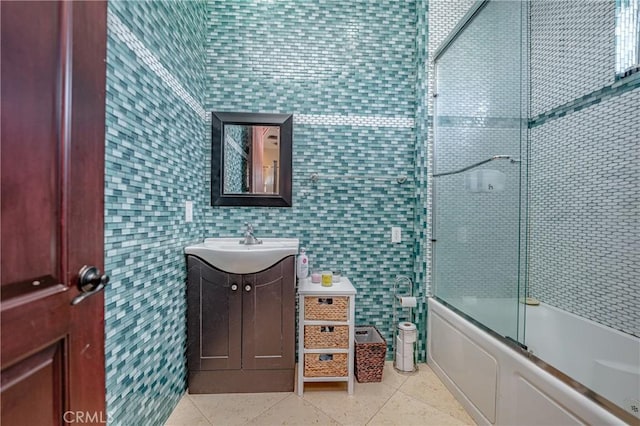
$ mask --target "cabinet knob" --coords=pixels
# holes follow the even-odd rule
[[[236,291],[238,289],[238,285],[236,284],[232,284],[231,286],[231,290],[234,291]]]
[[[249,292],[250,292],[252,288],[251,285],[246,285],[245,288],[246,291]]]

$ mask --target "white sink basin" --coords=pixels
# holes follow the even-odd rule
[[[292,238],[262,238],[262,244],[250,245],[239,244],[240,238],[208,238],[201,243],[185,247],[185,253],[197,256],[218,269],[231,273],[242,274],[259,272],[273,265],[287,256],[297,254],[300,240]]]

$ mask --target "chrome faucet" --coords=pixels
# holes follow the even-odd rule
[[[262,244],[262,241],[257,239],[254,235],[253,233],[254,229],[252,225],[249,223],[245,223],[246,229],[244,233],[244,239],[240,240],[239,243],[242,244],[247,245],[251,245]]]

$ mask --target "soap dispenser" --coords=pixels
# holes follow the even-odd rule
[[[308,277],[309,269],[308,259],[305,253],[306,249],[301,247],[297,260],[297,267],[296,269],[297,273],[297,277],[300,281],[304,280]]]

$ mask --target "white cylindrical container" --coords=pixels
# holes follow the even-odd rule
[[[408,322],[400,322],[398,325],[398,334],[396,342],[395,365],[398,370],[408,372],[414,371],[414,344],[417,339],[417,328],[415,324]]]
[[[296,268],[297,278],[301,281],[306,280],[309,274],[309,269],[308,258],[305,253],[306,252],[305,248],[300,248],[300,254],[298,255]]]

